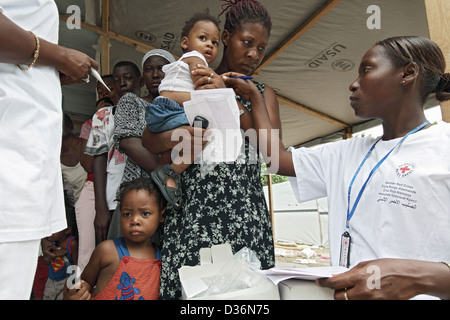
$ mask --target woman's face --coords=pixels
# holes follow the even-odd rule
[[[361,118],[383,118],[397,110],[396,106],[400,105],[402,91],[400,87],[403,76],[403,68],[398,68],[394,67],[383,47],[379,46],[375,46],[368,51],[363,57],[359,66],[358,77],[354,82],[352,82],[349,88],[352,93],[350,97],[351,107],[355,110],[355,114]]]
[[[159,95],[158,88],[161,82],[165,75],[161,68],[170,62],[163,57],[154,55],[149,57],[144,63],[143,68],[143,76],[145,84],[150,94],[155,97]]]
[[[233,35],[230,35],[227,30],[224,31],[222,37],[222,42],[226,48],[225,57],[229,70],[247,75],[251,75],[261,62],[264,56],[266,47],[267,47],[269,34],[267,28],[259,23],[246,23],[236,29]]]

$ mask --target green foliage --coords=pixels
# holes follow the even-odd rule
[[[263,186],[267,186],[268,182],[267,168],[265,163],[263,163],[261,167],[261,181]],[[272,179],[272,184],[275,184],[283,182],[288,181],[288,178],[289,177],[280,175],[274,174],[271,175]]]

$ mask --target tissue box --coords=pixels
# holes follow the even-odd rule
[[[321,287],[317,286],[314,281],[307,280],[293,279],[289,279],[283,281],[278,284],[279,292],[281,300],[334,300],[334,290],[329,288]]]
[[[205,279],[217,276],[223,276],[228,277],[228,274],[235,276],[237,273],[228,272],[226,267],[230,264],[234,262],[231,247],[227,242],[226,244],[216,245],[209,248],[202,248],[200,251],[200,265],[196,266],[183,266],[178,270],[182,287],[182,298],[185,300],[200,300],[204,299],[213,300],[280,300],[278,288],[273,282],[266,278],[264,274],[249,268],[246,272],[253,272],[261,277],[254,276],[260,280],[253,287],[210,295],[205,296],[201,296],[201,293],[205,292],[209,287]]]

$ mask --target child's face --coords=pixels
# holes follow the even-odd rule
[[[205,20],[196,22],[192,29],[189,33],[187,37],[183,37],[181,43],[181,47],[186,51],[191,51],[195,50],[202,54],[205,58],[208,63],[209,64],[214,61],[217,56],[220,40],[220,33],[218,28],[213,22]]]
[[[121,205],[121,218],[120,220],[122,233],[127,240],[134,242],[143,242],[149,240],[155,233],[160,223],[164,221],[165,209],[160,209],[155,195],[151,194],[146,190],[140,189],[142,190],[132,190],[124,195]]]
[[[143,84],[142,78],[137,76],[132,67],[127,65],[114,68],[113,75],[114,85],[115,89],[120,97],[129,92],[133,93],[140,96],[141,88]]]

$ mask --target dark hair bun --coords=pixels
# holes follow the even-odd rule
[[[445,73],[441,78],[441,79],[437,86],[436,91],[436,99],[439,101],[443,101],[450,100],[450,73]]]

